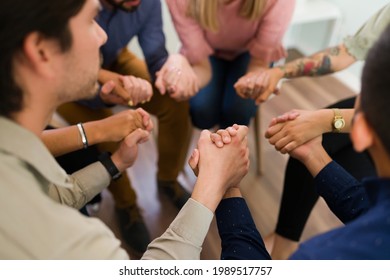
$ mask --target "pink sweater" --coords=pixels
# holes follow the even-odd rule
[[[285,57],[286,53],[282,45],[282,39],[291,20],[295,5],[295,0],[268,0],[262,18],[252,21],[238,16],[240,5],[244,0],[235,0],[226,5],[221,5],[218,11],[219,27],[219,31],[216,33],[202,29],[200,25],[193,19],[186,16],[187,6],[189,0],[166,0],[174,25],[182,44],[180,52],[188,58],[191,63],[197,63],[205,59],[212,54],[225,59],[229,60],[233,59],[240,54],[249,50],[251,56],[261,59],[268,63]]]

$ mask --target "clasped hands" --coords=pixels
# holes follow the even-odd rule
[[[272,119],[266,132],[265,131],[265,136],[268,140],[270,144],[274,146],[276,150],[284,154],[288,153],[293,157],[305,162],[309,157],[313,156],[313,151],[321,145],[323,133],[328,132],[327,130],[329,125],[327,119],[324,119],[324,110],[309,111],[307,110],[292,110]]]
[[[153,94],[152,86],[149,81],[130,75],[122,75],[108,70],[102,69],[99,72],[99,81],[102,85],[100,92],[100,96],[103,101],[108,104],[113,104],[135,106],[150,101]]]
[[[243,98],[253,99],[257,105],[266,101],[267,101],[271,94],[279,95],[278,83],[283,76],[283,72],[278,68],[272,68],[270,69],[262,68],[255,71],[248,72],[237,81],[234,85],[234,87],[238,95]]]
[[[168,58],[166,62],[160,70],[156,74],[156,80],[155,85],[162,95],[167,94],[172,98],[178,102],[188,100],[193,96],[199,91],[199,84],[198,79],[196,75],[188,61],[183,55],[179,54],[171,54]]]
[[[139,107],[138,109],[134,110],[131,109],[120,112],[101,121],[101,132],[106,135],[107,141],[121,141],[119,147],[112,156],[112,159],[120,172],[133,165],[137,157],[138,151],[138,145],[147,141],[149,137],[150,133],[153,128],[153,123],[148,113]],[[107,135],[110,135],[109,139]]]
[[[103,101],[108,104],[114,104],[134,106],[149,102],[153,94],[152,86],[149,81],[130,75],[123,75],[103,69],[99,70],[99,81],[103,84],[100,92],[100,96]],[[173,54],[168,57],[166,62],[156,74],[156,78],[155,85],[162,95],[167,94],[177,101],[182,101],[187,100],[196,94],[199,90],[198,79],[189,63],[185,57],[179,54]]]
[[[249,169],[249,150],[247,144],[248,127],[244,126],[234,125],[226,129],[219,130],[215,133],[205,130],[202,131],[198,142],[188,162],[195,174],[198,178],[192,194],[192,198],[203,204],[212,211],[214,211],[225,193],[231,188],[237,187],[242,179],[247,173]]]

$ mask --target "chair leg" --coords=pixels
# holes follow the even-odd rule
[[[262,160],[261,153],[261,132],[260,113],[260,105],[256,113],[254,121],[255,138],[255,142],[256,162],[256,172],[258,176],[261,176],[262,174],[262,165],[261,158]]]

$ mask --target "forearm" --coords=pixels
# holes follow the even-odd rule
[[[355,109],[339,109],[340,113],[344,119],[345,121],[345,125],[341,132],[348,133],[352,130],[351,129],[352,120],[354,116]]]
[[[79,129],[76,125],[66,127],[53,129],[43,131],[41,137],[42,140],[49,150],[55,157],[78,150],[83,149],[84,145]],[[105,141],[103,140],[104,135],[98,127],[100,122],[96,121],[92,122],[88,122],[83,124],[84,129],[86,138],[89,146]]]
[[[332,160],[328,154],[320,144],[319,146],[315,146],[309,156],[308,155],[305,159],[301,159],[301,161],[306,167],[313,177],[316,177],[324,167],[332,161]]]
[[[165,260],[172,259],[182,259],[180,260],[196,259],[200,258],[201,247],[207,234],[210,225],[213,218],[213,213],[208,209],[190,198],[184,206],[166,231],[158,238],[157,238],[150,243],[147,250],[141,259],[161,259]]]
[[[240,191],[239,187],[232,187],[228,189],[225,193],[223,197],[223,199],[238,197],[242,197],[241,191]]]
[[[345,170],[345,169],[335,162],[331,162],[325,167],[321,171],[315,178],[314,181],[318,194],[322,196],[334,214],[344,223],[349,222],[367,211],[370,207],[371,203],[366,190],[360,182]]]
[[[249,72],[253,72],[264,69],[268,69],[269,67],[269,63],[267,63],[264,61],[263,60],[252,57],[251,58],[249,64],[248,63],[247,73]]]
[[[42,132],[41,138],[44,143],[50,152],[56,157],[74,151],[82,149],[84,146],[78,129],[76,125],[61,128],[46,130]]]
[[[253,220],[249,209],[244,199],[240,197],[235,197],[233,196],[230,198],[223,199],[216,210],[216,218],[218,229],[222,244],[221,259],[226,260],[238,259],[245,260],[253,259],[262,260],[270,260],[271,258],[265,247],[263,240]]]
[[[200,174],[199,174],[193,191],[191,195],[191,198],[203,205],[209,209],[214,212],[222,198],[225,193],[219,193],[218,189],[219,190],[223,189],[222,184],[223,184],[220,178],[212,177],[208,178],[204,177]]]
[[[298,59],[295,60],[282,66],[278,67],[283,73],[283,78],[295,78],[305,76],[320,76],[336,72],[344,69],[356,61],[354,57],[350,55],[343,44],[338,46],[326,49],[311,56]]]
[[[111,178],[108,173],[104,167],[100,162],[96,162],[70,175],[70,179],[74,187],[70,188],[58,187],[52,184],[49,188],[49,196],[54,200],[77,209],[81,208],[95,196],[108,186]]]
[[[103,84],[108,81],[112,79],[113,78],[112,76],[112,72],[108,70],[104,69],[100,69],[98,73],[98,79],[99,83]]]
[[[205,86],[210,82],[212,75],[211,66],[209,61],[208,59],[196,64],[191,65],[194,72],[198,79],[199,87],[199,88],[203,88]]]
[[[334,113],[332,109],[331,108],[329,109],[322,109],[315,111],[314,112],[313,118],[317,120],[318,120],[318,125],[323,133],[333,132],[333,127],[332,123],[334,118]],[[354,113],[354,109],[339,109],[340,113],[344,119],[345,121],[345,125],[341,132],[350,132],[351,124]]]

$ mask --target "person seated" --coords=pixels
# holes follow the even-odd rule
[[[355,96],[330,105],[325,109],[312,112],[299,111],[301,117],[297,118],[294,112],[279,118],[275,118],[267,130],[266,135],[270,142],[277,149],[284,153],[290,151],[299,145],[323,133],[323,145],[325,149],[338,163],[359,180],[368,176],[372,176],[376,174],[374,166],[368,153],[355,153],[349,135],[344,133],[349,131],[349,123],[353,115],[353,108]],[[299,58],[284,65],[267,70],[263,74],[268,77],[263,79],[269,83],[263,83],[263,91],[254,97],[259,102],[265,102],[273,92],[278,92],[277,85],[282,78],[292,79],[302,77],[316,77],[340,71],[360,60],[364,60],[369,49],[378,38],[381,33],[390,22],[390,4],[387,4],[376,13],[370,17],[366,23],[358,30],[354,36],[347,36],[340,45],[321,51],[308,57]],[[278,259],[286,259],[298,246],[303,230],[311,212],[318,200],[318,195],[314,189],[314,182],[311,175],[302,163],[295,159],[290,157],[286,166],[280,208],[275,230],[266,236],[265,240],[273,258]],[[288,115],[294,120],[286,122]]]
[[[99,49],[107,41],[107,35],[95,21],[100,7],[98,0],[73,1],[31,0],[26,2],[21,0],[2,0],[0,4],[1,23],[14,28],[0,28],[0,48],[2,52],[0,59],[1,78],[0,85],[0,167],[2,174],[0,201],[3,210],[0,215],[0,259],[128,259],[129,257],[111,231],[99,220],[84,216],[77,210],[103,189],[129,167],[133,165],[138,153],[138,145],[148,139],[150,131],[139,128],[129,134],[121,141],[117,150],[111,155],[104,153],[98,161],[70,175],[60,167],[41,139],[43,131],[58,106],[64,103],[94,96],[98,87]],[[202,245],[217,206],[228,188],[238,185],[248,171],[249,157],[247,142],[248,127],[240,126],[229,144],[222,148],[217,147],[210,139],[212,134],[208,131],[202,131],[197,147],[202,159],[199,163],[199,175],[192,194],[170,226],[160,237],[152,241],[142,259],[199,259]]]
[[[183,168],[187,154],[191,135],[190,122],[187,102],[179,102],[175,99],[176,95],[188,93],[197,90],[197,80],[185,57],[179,54],[168,54],[165,44],[160,0],[136,1],[108,0],[99,0],[101,7],[96,20],[108,35],[107,43],[100,48],[101,56],[101,67],[98,78],[101,87],[98,96],[92,99],[87,99],[62,104],[57,110],[60,116],[72,125],[103,119],[113,114],[112,106],[141,107],[157,118],[158,133],[157,138],[158,160],[157,174],[149,174],[156,177],[156,182],[159,193],[167,197],[178,210],[183,206],[190,196],[190,192],[176,180]],[[119,179],[111,182],[109,190],[113,197],[122,236],[131,247],[142,253],[150,241],[149,234],[137,202],[137,197],[128,174],[123,174]],[[143,61],[128,49],[129,42],[137,38],[145,58]],[[97,145],[99,151],[115,151],[117,147],[117,142],[104,142]]]
[[[351,137],[354,148],[357,152],[368,150],[374,162],[377,173],[376,177],[367,178],[360,182],[334,161],[329,156],[321,144],[321,135],[289,151],[291,156],[301,161],[314,177],[317,192],[323,197],[330,208],[345,225],[314,237],[302,243],[289,258],[294,259],[311,259],[315,260],[344,259],[377,260],[390,258],[390,225],[389,221],[390,205],[390,151],[389,116],[390,97],[388,93],[390,86],[390,77],[387,68],[390,61],[390,26],[388,26],[368,54],[363,71],[361,92],[355,104],[355,111],[351,126]],[[222,249],[221,258],[228,259],[269,259],[269,255],[252,219],[237,219],[232,221],[232,216],[227,214],[225,204],[229,203],[229,211],[239,213],[243,217],[249,217],[250,213],[244,200],[236,197],[221,202],[216,211],[216,217],[222,241]],[[237,247],[245,250],[234,251]]]
[[[62,168],[69,174],[73,173],[82,168],[98,160],[100,152],[96,145],[102,143],[117,143],[124,139],[130,133],[138,128],[150,130],[152,124],[149,114],[141,108],[135,110],[129,109],[107,117],[103,119],[69,126],[56,128],[50,125],[43,131],[41,138]],[[141,256],[150,242],[150,236],[138,207],[127,207],[126,203],[119,204],[119,201],[126,201],[126,196],[132,192],[127,190],[129,186],[126,182],[127,175],[125,171],[124,174],[112,182],[108,187],[116,203],[115,212],[118,218],[122,239],[130,248],[134,255]],[[96,209],[102,198],[100,192],[84,206],[80,211],[87,216],[91,215],[87,209],[87,205],[94,205],[93,209]],[[115,199],[118,195],[121,199]]]
[[[257,112],[257,105],[249,96],[256,94],[261,89],[257,86],[261,80],[257,80],[258,74],[272,66],[273,62],[287,56],[282,41],[294,11],[295,0],[284,1],[280,0],[216,0],[212,1],[208,0],[166,0],[167,5],[181,43],[180,53],[188,59],[198,78],[200,90],[192,95],[182,96],[186,100],[190,99],[190,112],[193,125],[200,129],[225,128],[234,124],[248,125]]]

